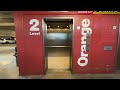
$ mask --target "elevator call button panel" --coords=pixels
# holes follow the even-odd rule
[[[104,46],[104,50],[112,50],[112,46]]]

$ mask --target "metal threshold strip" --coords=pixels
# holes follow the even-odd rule
[[[48,47],[71,47],[69,46],[45,46]]]

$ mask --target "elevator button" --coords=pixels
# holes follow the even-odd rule
[[[114,31],[117,27],[115,26],[113,26]]]
[[[77,30],[80,30],[80,26],[77,26]]]

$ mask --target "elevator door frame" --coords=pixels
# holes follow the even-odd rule
[[[71,45],[72,43],[71,47],[70,52],[71,50],[70,54],[70,58],[69,69],[71,72],[72,74],[73,72],[73,49],[74,45],[73,47],[74,43],[73,44],[74,40],[74,17],[65,17],[59,16],[61,17],[55,17],[52,16],[48,17],[43,17],[42,20],[42,24],[43,34],[43,38],[44,52],[44,61],[45,73],[47,72],[48,68],[48,59],[45,58],[47,58],[46,49],[47,48],[45,44],[45,37],[47,37],[47,33],[45,33],[44,29],[45,31],[44,24],[46,24],[44,20],[45,19],[72,19],[73,21],[72,25],[73,23],[72,27],[73,26],[71,31],[70,32],[70,36],[72,33],[71,41],[72,39],[72,41]],[[47,69],[46,69],[45,65],[46,66],[45,64],[47,64]],[[47,31],[46,30],[46,32],[47,32]],[[45,36],[44,37],[44,35],[45,35]]]
[[[117,43],[118,41],[117,50],[117,56],[116,60],[117,58],[116,63],[116,70],[120,70],[120,64],[119,66],[120,62],[119,59],[120,61],[120,17],[118,20],[118,39]]]

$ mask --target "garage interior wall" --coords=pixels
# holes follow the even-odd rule
[[[0,37],[7,37],[5,38],[10,37],[15,37],[15,33],[14,24],[14,19],[12,11],[0,11]]]

